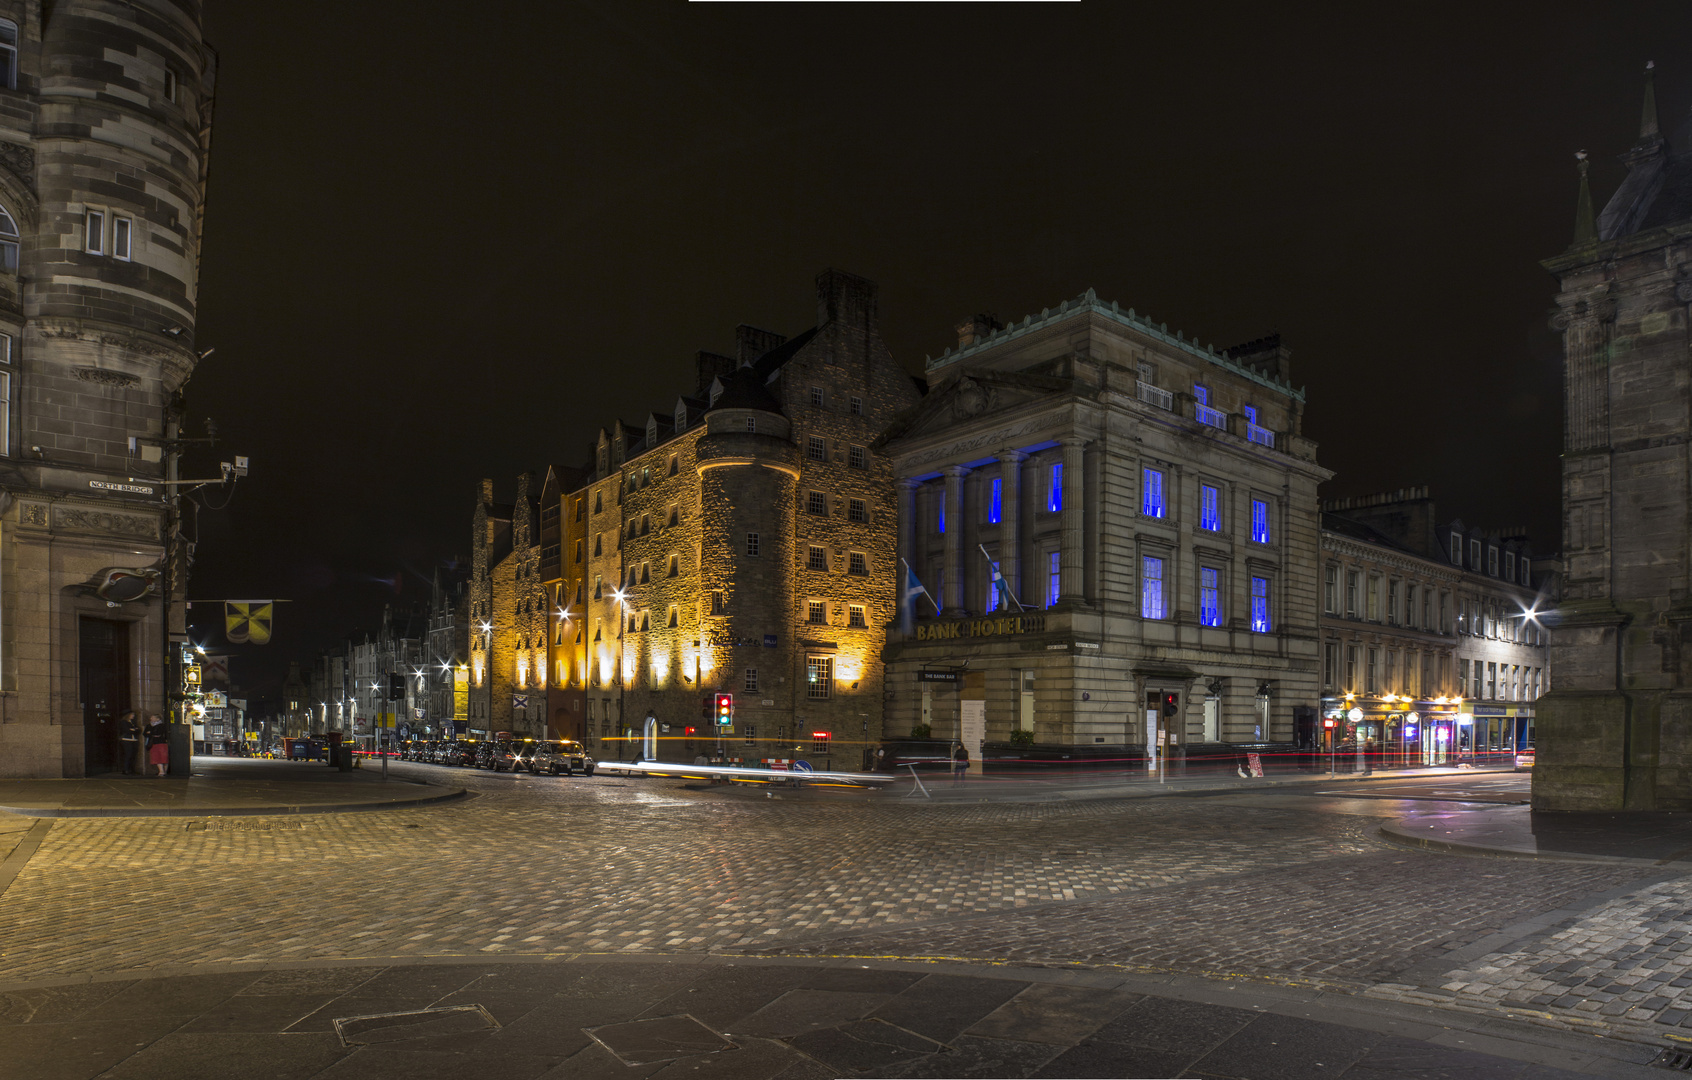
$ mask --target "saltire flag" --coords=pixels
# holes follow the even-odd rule
[[[913,632],[916,600],[918,596],[927,596],[938,614],[940,609],[933,597],[920,582],[906,561],[902,559],[903,577],[900,593],[900,610],[901,632],[908,634]]]
[[[1014,607],[1019,613],[1024,608],[1011,592],[1008,583],[1001,572],[998,562],[994,561],[983,545],[979,545],[982,552],[988,563],[990,570],[991,587],[1000,599],[1000,605],[1006,607]]]
[[[273,600],[257,601],[225,601],[226,639],[232,643],[249,643],[259,645],[267,644],[271,637],[273,616]]]

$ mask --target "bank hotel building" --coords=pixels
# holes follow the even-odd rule
[[[981,315],[959,325],[958,346],[927,363],[930,392],[875,448],[892,460],[898,495],[898,550],[938,604],[921,608],[913,626],[888,632],[886,731],[892,736],[926,723],[935,737],[961,737],[978,761],[980,745],[1029,731],[1037,744],[1142,748],[1150,740],[1181,744],[1292,741],[1295,722],[1311,724],[1318,704],[1318,485],[1332,474],[1316,464],[1315,444],[1300,433],[1304,393],[1289,382],[1289,354],[1274,337],[1220,352],[1089,293],[1005,328]],[[998,564],[1023,611],[1007,610],[992,588],[989,557]]]

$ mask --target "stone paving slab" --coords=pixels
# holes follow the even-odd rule
[[[392,772],[384,783],[379,768],[342,772],[316,762],[195,757],[190,776],[155,778],[117,775],[82,779],[30,780],[0,779],[0,811],[24,817],[67,818],[235,816],[301,813],[341,813],[443,802],[465,797],[466,790]]]
[[[633,955],[522,962],[512,958],[430,965],[343,964],[315,967],[257,966],[177,979],[105,979],[72,987],[0,988],[0,1027],[10,1066],[33,1078],[291,1076],[296,1077],[653,1077],[801,1080],[842,1076],[935,1077],[1338,1077],[1350,1080],[1424,1080],[1432,1076],[1517,1080],[1654,1077],[1652,1049],[1599,1038],[1452,1017],[1451,1013],[1188,978],[926,965],[709,958],[702,962]],[[328,1026],[297,1021],[295,996],[271,991],[314,987]],[[366,987],[412,987],[401,1007],[373,1016]],[[144,1016],[127,1015],[122,1003],[150,1000]]]

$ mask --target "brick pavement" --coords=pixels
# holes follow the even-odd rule
[[[604,778],[559,780],[454,772],[449,775],[482,793],[468,803],[379,814],[273,818],[57,820],[0,901],[0,962],[12,982],[182,965],[507,954],[764,952],[951,957],[1029,964],[1106,965],[1129,971],[1179,971],[1402,993],[1434,993],[1459,975],[1394,982],[1519,921],[1645,878],[1640,868],[1470,858],[1388,848],[1369,838],[1370,818],[1186,799],[920,807],[736,800],[674,784]],[[1521,975],[1525,994],[1543,948],[1527,945],[1517,969],[1495,961],[1467,983]],[[1684,955],[1665,946],[1645,963],[1683,973]],[[1661,894],[1663,909],[1630,932],[1672,919],[1678,894]],[[1672,1014],[1683,987],[1657,1013]],[[1595,933],[1594,957],[1608,956]]]

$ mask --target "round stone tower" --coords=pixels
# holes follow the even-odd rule
[[[180,594],[181,572],[166,573],[166,538],[172,533],[166,477],[180,396],[197,360],[194,331],[215,57],[203,38],[200,0],[30,0],[0,7],[0,438],[0,705],[0,775],[81,776],[122,768],[115,718],[124,710],[167,712],[169,636],[158,591],[167,579]],[[152,583],[149,589],[112,587],[111,570],[134,572]]]

